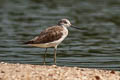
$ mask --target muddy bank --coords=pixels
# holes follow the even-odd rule
[[[22,64],[14,64],[1,62],[0,65],[0,80],[120,80],[120,72],[116,71],[107,70],[91,69],[86,68],[70,67],[63,67],[52,65],[53,66],[38,65]]]

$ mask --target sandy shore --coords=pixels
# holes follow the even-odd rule
[[[0,80],[120,80],[120,72],[116,71],[105,70],[91,69],[86,68],[70,67],[61,67],[53,65],[52,66],[38,65],[22,64],[13,64],[1,62],[0,65]]]

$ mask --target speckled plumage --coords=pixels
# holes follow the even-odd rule
[[[63,35],[62,30],[63,32],[64,28],[59,26],[52,26],[54,27],[50,27],[40,33],[40,35],[31,40],[25,43],[28,44],[40,44],[52,42],[60,39]]]
[[[57,46],[66,38],[68,34],[68,29],[66,28],[71,26],[71,22],[70,24],[69,20],[65,19],[61,19],[56,26],[53,26],[46,29],[41,32],[39,36],[37,36],[31,40],[27,42],[24,43],[27,44],[31,46],[41,47],[42,48],[46,48],[45,54],[44,57],[44,65],[45,63],[45,58],[47,50],[47,48],[52,47],[56,48],[54,50],[54,62],[56,65],[56,54]]]

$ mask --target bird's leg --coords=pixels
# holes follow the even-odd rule
[[[44,56],[44,60],[43,64],[45,65],[45,57],[46,59],[47,48],[46,48]]]
[[[54,49],[54,63],[56,66],[56,57],[57,45]]]

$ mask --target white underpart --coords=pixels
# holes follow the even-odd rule
[[[68,29],[67,28],[63,26],[64,30],[61,32],[63,33],[62,37],[58,40],[52,42],[41,44],[30,44],[28,45],[39,47],[43,48],[52,47],[56,47],[67,37],[68,33]]]

